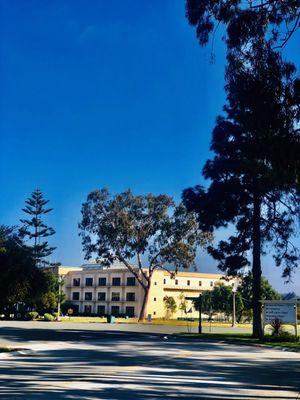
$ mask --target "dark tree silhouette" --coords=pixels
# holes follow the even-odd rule
[[[300,81],[295,78],[295,66],[283,61],[281,55],[272,49],[270,44],[260,40],[252,48],[237,56],[232,53],[228,56],[228,65],[226,73],[226,83],[227,103],[224,109],[226,117],[218,117],[213,133],[211,149],[215,154],[214,158],[206,162],[203,171],[204,177],[210,180],[210,187],[206,190],[200,187],[185,190],[183,194],[184,203],[188,209],[197,212],[201,229],[210,230],[232,224],[236,232],[226,241],[222,240],[216,247],[210,247],[209,252],[218,262],[219,269],[235,275],[242,268],[250,264],[248,252],[252,251],[253,297],[253,334],[256,338],[261,335],[261,306],[259,301],[261,297],[261,256],[267,243],[272,243],[272,249],[277,266],[284,265],[283,276],[289,278],[299,259],[299,251],[293,244],[291,240],[296,233],[296,221],[299,216],[300,198],[300,131],[298,127],[300,116]]]
[[[0,226],[0,272],[1,276],[0,285],[0,311],[8,314],[14,311],[14,307],[18,301],[34,307],[35,303],[46,289],[45,279],[43,271],[35,267],[35,265],[32,253],[28,247],[24,245],[22,239],[13,227]]]
[[[226,40],[228,48],[242,49],[242,47],[254,41],[255,42],[257,37],[266,37],[274,47],[280,48],[284,47],[293,34],[300,26],[300,0],[251,0],[186,0],[186,15],[190,24],[196,27],[196,34],[200,45],[206,45],[220,24],[224,24],[226,29]]]
[[[31,248],[36,267],[37,266],[41,266],[41,263],[48,264],[45,258],[52,254],[56,247],[50,247],[48,241],[42,241],[43,238],[46,238],[55,234],[55,230],[45,224],[42,217],[54,209],[45,207],[50,201],[44,199],[42,192],[37,188],[32,194],[30,198],[25,201],[26,207],[22,210],[32,218],[28,219],[22,219],[20,220],[23,225],[19,232],[23,238],[27,238],[32,242],[27,246]]]

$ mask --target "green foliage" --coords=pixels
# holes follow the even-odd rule
[[[174,313],[176,312],[177,308],[176,302],[174,298],[171,296],[165,296],[163,300],[164,302],[164,306],[166,310],[166,318],[172,318]]]
[[[63,286],[64,282],[59,282],[59,277],[50,270],[43,271],[44,277],[45,292],[41,295],[36,305],[36,306],[40,313],[45,313],[43,312],[52,313],[57,310],[59,298],[59,292],[60,294],[60,300],[61,304],[64,302],[66,297],[62,290],[59,290],[59,285]]]
[[[269,342],[289,342],[296,343],[300,342],[300,338],[295,335],[294,335],[287,331],[280,329],[278,333],[279,334],[274,334],[274,330],[272,335],[267,335],[264,337],[264,341]]]
[[[44,199],[42,192],[37,188],[32,194],[30,198],[26,200],[26,204],[23,210],[25,213],[29,215],[30,219],[22,219],[20,220],[23,225],[20,231],[21,236],[31,241],[29,246],[32,251],[33,257],[37,266],[41,266],[42,260],[44,265],[48,264],[45,259],[47,257],[56,249],[50,246],[47,240],[43,241],[41,240],[55,234],[54,229],[46,225],[42,218],[46,214],[53,210],[52,208],[44,208],[50,201]]]
[[[277,337],[283,333],[283,324],[281,320],[277,318],[276,318],[272,321],[271,322],[272,336],[276,336]]]
[[[251,272],[243,277],[240,286],[238,287],[238,291],[241,295],[243,299],[244,308],[243,312],[251,310],[253,306],[252,302],[253,302],[252,288],[253,282],[253,277]],[[269,282],[265,277],[261,277],[261,300],[281,300],[281,295],[273,288]]]
[[[178,307],[181,312],[181,314],[187,314],[188,310],[188,304],[183,292],[182,292],[179,297],[179,305]]]
[[[38,312],[34,311],[30,311],[32,312],[28,312],[26,316],[27,318],[27,319],[31,320],[35,320],[37,319],[39,315]]]
[[[1,277],[0,282],[0,308],[1,312],[13,310],[16,303],[24,303],[29,306],[33,307],[37,300],[45,290],[45,285],[43,272],[36,267],[31,251],[25,246],[22,239],[16,230],[10,227],[0,226],[0,244],[1,248],[0,255],[0,273]]]
[[[252,250],[253,296],[254,323],[253,332],[256,337],[261,334],[261,308],[260,301],[261,256],[267,247],[271,249],[277,266],[283,266],[283,277],[288,279],[298,264],[300,255],[298,247],[294,246],[291,239],[297,235],[297,220],[300,214],[300,131],[297,127],[300,120],[300,81],[295,76],[295,67],[291,64],[284,62],[280,54],[274,51],[267,43],[258,42],[248,51],[244,51],[243,55],[229,54],[226,81],[227,104],[224,108],[225,116],[219,116],[213,133],[211,149],[215,154],[213,159],[207,161],[203,169],[203,175],[211,183],[206,190],[199,186],[184,191],[183,197],[186,208],[197,213],[201,230],[213,230],[233,224],[235,230],[233,235],[208,248],[209,252],[218,263],[218,267],[230,275],[235,275],[244,267],[250,264],[249,254]]]
[[[295,31],[299,26],[300,14],[300,8],[299,1],[289,0],[257,1],[259,0],[250,1],[236,0],[232,1],[198,0],[186,0],[186,14],[190,24],[195,26],[198,40],[202,46],[207,44],[211,36],[214,37],[216,30],[220,25],[225,24],[225,39],[229,49],[239,49],[247,47],[253,42],[262,37],[267,37],[275,47],[283,47]]]
[[[45,321],[54,321],[55,319],[55,318],[52,314],[48,313],[45,313],[43,317]]]
[[[207,314],[208,314],[211,319],[214,314],[219,313],[224,314],[228,318],[232,314],[233,304],[233,298],[232,287],[224,284],[220,283],[215,285],[213,289],[209,291],[204,291],[202,295],[202,311]],[[238,293],[236,293],[236,313],[243,309],[243,301],[241,295]],[[199,311],[199,299],[196,299],[194,302],[195,309]]]
[[[82,207],[82,220],[79,226],[84,252],[87,259],[95,255],[99,263],[103,265],[110,265],[115,260],[122,262],[136,278],[144,289],[146,299],[150,287],[152,275],[155,269],[161,268],[168,269],[170,265],[175,269],[174,273],[180,268],[188,268],[194,265],[197,247],[206,245],[212,236],[200,231],[194,213],[189,213],[182,204],[176,206],[172,198],[166,195],[155,196],[151,194],[144,196],[134,196],[130,190],[112,197],[106,189],[91,191]],[[148,254],[148,275],[144,272],[142,262],[142,255],[145,259]],[[139,273],[130,266],[133,259],[137,260]],[[144,317],[145,301],[140,315]]]
[[[55,318],[52,314],[46,313],[45,313],[43,317],[44,319],[44,321],[48,321],[48,322],[56,320],[55,319]]]

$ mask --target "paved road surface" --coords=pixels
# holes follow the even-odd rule
[[[87,400],[102,399],[118,400],[157,399],[224,399],[244,400],[267,399],[297,399],[300,388],[300,354],[244,345],[239,346],[221,343],[193,342],[170,338],[160,333],[137,333],[107,329],[100,330],[84,324],[76,328],[62,324],[0,323],[0,343],[6,342],[27,348],[16,353],[1,353],[0,358],[0,399],[23,399],[27,400],[38,399],[83,399]]]

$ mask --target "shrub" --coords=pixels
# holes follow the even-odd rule
[[[58,312],[53,312],[52,315],[55,319],[58,319]]]
[[[48,313],[45,313],[44,316],[44,320],[47,321],[54,321],[55,317],[52,315]]]
[[[27,319],[31,320],[35,320],[37,319],[39,315],[38,312],[34,311],[30,311],[32,312],[28,312],[26,315]]]
[[[285,331],[281,331],[276,337],[276,335],[266,336],[265,339],[268,342],[299,342],[300,340],[300,338],[295,335],[290,333],[290,332]]]
[[[271,323],[272,332],[272,336],[278,337],[280,335],[284,332],[283,329],[283,325],[281,320],[277,318],[275,318]]]

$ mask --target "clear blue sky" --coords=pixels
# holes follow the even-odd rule
[[[125,0],[114,2],[99,0],[41,1],[3,0],[1,4],[0,43],[1,68],[0,73],[0,180],[2,191],[0,199],[1,223],[18,224],[23,204],[34,188],[39,187],[51,201],[54,211],[47,221],[58,231],[53,241],[58,247],[52,259],[67,265],[79,265],[83,260],[77,226],[80,216],[80,208],[89,191],[105,186],[116,192],[131,188],[137,193],[167,193],[179,199],[183,188],[202,182],[201,169],[207,157],[211,133],[216,115],[221,111],[224,100],[224,46],[218,37],[215,42],[214,50],[216,58],[214,64],[210,63],[211,47],[199,48],[194,32],[185,19],[184,0],[170,0],[146,2]],[[276,287],[282,289],[279,270],[274,273],[273,260],[265,260],[265,273]],[[286,49],[288,57],[300,64],[297,35]],[[215,271],[214,262],[204,256],[199,258],[199,266],[201,271]],[[295,285],[291,285],[283,290],[295,289]]]

